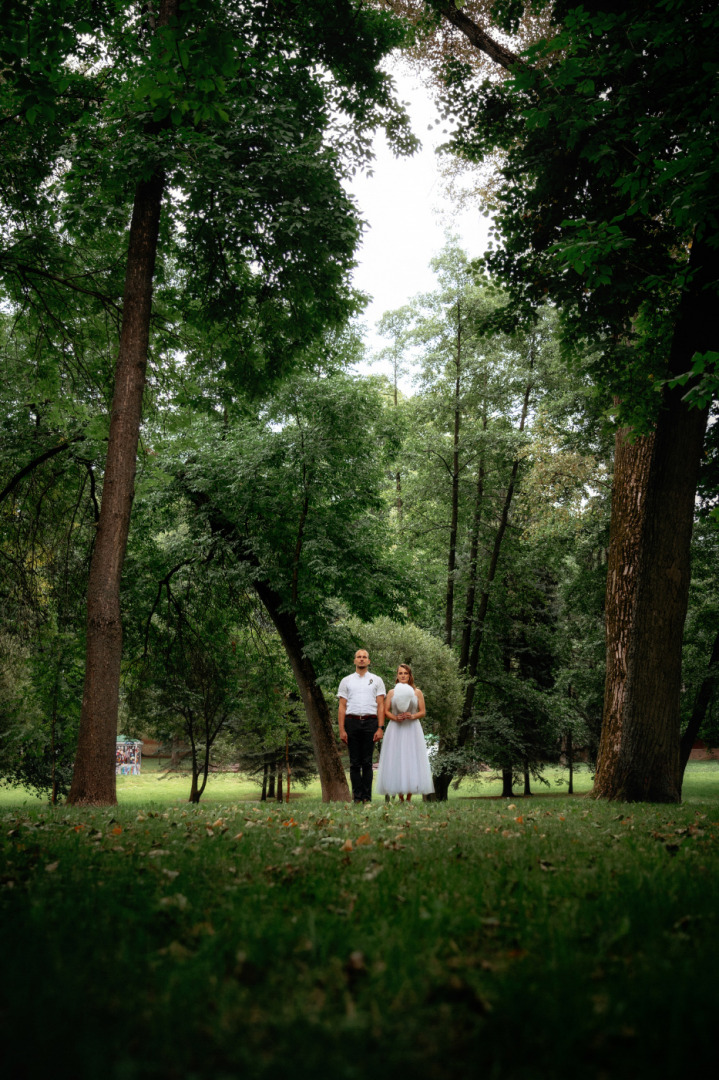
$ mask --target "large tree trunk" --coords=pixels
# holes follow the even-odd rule
[[[626,668],[619,715],[610,732],[602,735],[594,791],[597,796],[628,801],[678,802],[681,798],[681,777],[679,751],[679,699],[681,679],[681,650],[690,579],[690,549],[697,479],[707,419],[708,409],[688,408],[682,399],[686,388],[665,389],[652,448],[636,562],[634,600],[626,635]],[[673,378],[689,370],[694,353],[719,349],[719,329],[715,315],[716,301],[713,286],[719,276],[719,253],[695,240],[690,259],[691,283],[680,304],[669,359],[669,375]],[[608,681],[606,697],[611,700],[612,688]]]
[[[680,769],[682,780],[691,752],[694,743],[698,737],[708,708],[716,689],[719,678],[719,631],[715,637],[709,662],[707,674],[700,685],[689,722],[680,742]]]
[[[442,773],[434,775],[433,779],[435,791],[435,801],[447,801],[450,784],[454,775],[452,771],[443,771]]]
[[[304,706],[321,782],[323,801],[351,801],[351,796],[340,754],[336,742],[330,713],[311,661],[304,653],[302,640],[292,613],[282,610],[282,599],[270,586],[259,580],[255,580],[254,586],[259,598],[270,616],[279,634],[291,665]]]
[[[188,734],[190,739],[191,751],[191,789],[188,801],[191,803],[198,803],[200,799],[198,777],[199,779],[199,765],[197,748],[192,729],[192,719],[188,718]]]
[[[304,653],[304,646],[293,612],[284,610],[282,596],[258,577],[252,582],[257,595],[275,625],[291,665],[304,707],[321,782],[323,801],[350,801],[351,797],[339,750],[335,740],[332,719],[311,660]],[[238,557],[257,567],[257,559],[242,546],[242,537],[237,533],[234,524],[214,505],[208,515],[211,529],[234,543]],[[196,505],[208,507],[209,497],[204,493],[191,490],[186,493]]]
[[[86,671],[76,760],[68,802],[75,804],[107,805],[116,803],[115,761],[122,640],[120,605],[120,584],[130,521],[148,349],[152,294],[164,175],[158,171],[150,180],[138,184],[133,211],[128,252],[120,345],[118,355],[101,508],[90,568],[87,599]]]
[[[635,607],[640,545],[646,506],[646,494],[654,442],[653,435],[632,438],[631,428],[618,428],[615,440],[614,471],[612,488],[610,536],[605,606],[606,671],[603,714],[598,761],[608,763],[612,757],[612,747],[621,742],[627,672],[627,653]]]
[[[122,324],[116,371],[102,500],[88,582],[86,668],[77,753],[68,801],[74,804],[111,805],[116,803],[115,761],[122,640],[120,605],[120,583],[129,531],[149,339],[153,281],[165,174],[158,168],[149,179],[137,184],[130,230],[124,289]],[[179,0],[161,0],[158,25],[166,25],[179,9]]]

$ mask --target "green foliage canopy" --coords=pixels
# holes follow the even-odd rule
[[[502,242],[485,260],[510,290],[513,304],[530,311],[547,292],[561,307],[566,338],[572,343],[589,342],[595,347],[592,363],[609,395],[620,395],[626,415],[639,417],[653,414],[657,400],[650,391],[666,376],[667,341],[681,298],[692,278],[688,255],[692,243],[715,249],[719,241],[719,188],[715,153],[719,116],[715,90],[719,12],[697,0],[650,5],[632,0],[624,4],[553,4],[554,32],[527,51],[525,60],[505,83],[481,83],[465,65],[448,65],[445,103],[461,120],[450,147],[474,161],[499,148],[504,156],[500,183],[495,193],[497,232]],[[716,356],[697,358],[696,373],[706,375],[692,397],[700,405],[711,398]]]

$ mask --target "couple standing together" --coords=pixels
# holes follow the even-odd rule
[[[348,747],[350,762],[350,776],[354,802],[371,801],[373,772],[372,763],[374,744],[385,738],[381,750],[376,789],[379,794],[391,795],[398,794],[401,800],[415,793],[430,794],[434,789],[424,736],[420,720],[426,713],[423,694],[415,685],[410,667],[406,664],[399,664],[394,688],[387,695],[383,680],[369,671],[370,659],[366,650],[360,649],[354,654],[355,672],[342,679],[337,695],[339,702],[338,718],[340,738]]]

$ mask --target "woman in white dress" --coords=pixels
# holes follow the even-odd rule
[[[428,794],[434,791],[432,776],[424,735],[420,720],[426,713],[423,693],[415,686],[410,666],[401,663],[398,668],[395,686],[388,694],[385,702],[386,728],[383,740],[375,787],[377,794],[398,795],[401,801],[408,800],[416,793]]]

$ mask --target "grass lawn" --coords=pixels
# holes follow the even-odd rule
[[[165,761],[144,758],[140,777],[117,777],[117,794],[120,805],[147,805],[151,803],[165,807],[187,801],[190,789],[190,773],[164,775]],[[202,799],[202,805],[221,804],[238,801],[258,801],[260,796],[260,784],[237,773],[212,773],[208,779],[208,785]],[[451,788],[450,800],[501,795],[501,780],[496,774],[488,773],[484,779],[463,781],[458,789]],[[0,786],[0,809],[43,805],[45,800],[23,789]],[[567,792],[567,771],[560,768],[552,769],[547,772],[548,785],[539,784],[535,785],[539,794]],[[292,791],[293,801],[300,797],[304,801],[321,798],[319,779],[304,788],[293,784]],[[592,776],[587,767],[575,768],[574,786],[577,793],[585,793],[592,788]],[[709,763],[716,771],[718,798],[719,794],[719,763]]]
[[[53,809],[16,793],[0,805],[0,930],[5,977],[0,988],[0,1035],[8,1080],[67,1073],[78,1080],[217,1080],[298,1077],[383,1080],[401,1073],[422,1078],[481,1076],[501,1080],[581,1075],[603,1080],[643,1077],[679,1078],[690,1068],[716,1071],[716,977],[719,955],[716,894],[719,865],[719,764],[691,765],[682,806],[603,805],[579,796],[507,800],[464,797],[492,791],[461,786],[448,804],[323,805],[309,794],[287,806],[245,800],[258,790],[233,774],[211,777],[207,801],[194,808],[185,802],[189,785],[151,775],[121,781],[119,807],[106,810]]]

